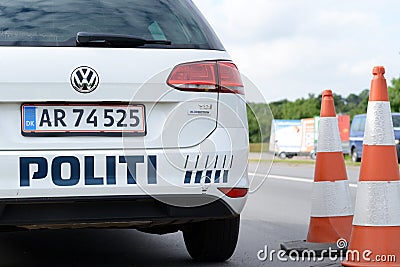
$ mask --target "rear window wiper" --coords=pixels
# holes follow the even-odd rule
[[[136,47],[143,46],[147,44],[164,45],[171,45],[171,41],[167,40],[148,40],[129,35],[115,34],[96,33],[82,32],[78,32],[76,38],[76,46],[95,47]]]

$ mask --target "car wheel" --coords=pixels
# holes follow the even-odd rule
[[[355,148],[352,149],[351,158],[353,162],[359,162],[360,160],[360,159],[357,152]]]
[[[314,151],[312,152],[310,152],[310,158],[314,160],[316,159],[316,152]]]
[[[278,155],[280,159],[286,159],[287,155],[285,152],[280,152],[282,153],[278,153],[280,154]]]
[[[183,231],[184,241],[188,252],[193,259],[198,261],[219,262],[228,260],[232,255],[236,247],[238,237],[240,220],[240,216],[232,218],[226,219],[213,220],[189,224]]]

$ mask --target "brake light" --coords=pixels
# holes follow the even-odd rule
[[[246,196],[248,192],[248,188],[218,188],[219,190],[227,196],[231,198],[239,198],[244,197]]]
[[[240,74],[236,66],[236,65],[231,62],[218,62],[219,71],[220,87],[220,92],[227,93],[244,94],[243,86]]]
[[[180,64],[175,67],[169,76],[167,82],[168,85],[176,89],[184,91],[209,92],[234,93],[235,94],[244,94],[243,85],[240,74],[235,64],[227,61],[205,61],[203,62],[197,62]]]

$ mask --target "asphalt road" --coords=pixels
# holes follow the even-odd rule
[[[234,255],[228,262],[217,264],[206,264],[193,262],[187,253],[180,232],[161,236],[146,234],[133,230],[66,230],[21,232],[0,234],[0,266],[133,266],[144,266],[148,267],[165,266],[179,267],[184,266],[222,266],[227,267],[252,266],[313,266],[319,264],[311,262],[281,262],[276,258],[260,261],[256,254],[267,246],[269,252],[273,249],[278,251],[280,243],[287,241],[305,239],[307,233],[310,210],[310,199],[314,164],[291,164],[289,159],[286,163],[277,163],[272,165],[270,175],[260,187],[249,195],[248,202],[242,215],[241,230],[238,245]],[[249,166],[250,177],[254,178],[253,185],[259,185],[264,178],[270,167],[265,161],[258,166],[252,161]],[[359,171],[357,167],[348,167],[348,175],[351,183],[356,183]],[[352,186],[350,191],[354,200],[356,187]]]

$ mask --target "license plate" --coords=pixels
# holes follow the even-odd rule
[[[133,135],[146,135],[145,122],[145,110],[143,105],[123,105],[79,104],[62,104],[58,105],[36,104],[24,104],[22,107],[22,134],[26,136],[34,135],[35,136],[84,135],[115,135],[119,136],[125,133]]]

